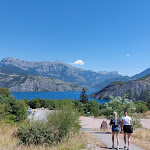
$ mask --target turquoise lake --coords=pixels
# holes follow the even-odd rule
[[[65,98],[76,100],[74,99],[79,99],[80,95],[81,92],[79,91],[68,91],[66,92],[12,92],[12,95],[18,99],[19,100],[24,99],[22,98],[27,98],[29,100],[37,98],[50,99],[67,99]],[[109,102],[109,100],[101,100],[90,98],[88,99],[91,100],[95,100],[99,103],[101,104],[107,102]],[[93,91],[87,91],[86,94],[89,95],[94,92],[98,90],[97,89],[93,89]]]

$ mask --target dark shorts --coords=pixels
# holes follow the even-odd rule
[[[112,132],[120,132],[120,128],[118,127],[112,127]]]
[[[124,125],[123,128],[124,133],[133,133],[131,126],[132,125]]]

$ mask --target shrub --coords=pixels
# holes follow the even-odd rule
[[[88,102],[88,112],[92,113],[94,116],[95,117],[99,116],[100,114],[100,106],[98,102],[94,100],[92,100]]]
[[[10,92],[9,91],[7,88],[4,88],[0,87],[0,95],[3,95],[8,96],[12,93]]]
[[[0,119],[3,120],[4,120],[9,123],[13,123],[17,121],[25,120],[27,117],[27,108],[25,103],[21,101],[17,100],[13,96],[9,95],[9,96],[4,95],[0,95],[0,114],[1,112]]]
[[[15,135],[21,140],[19,141],[25,145],[29,145],[33,144],[34,145],[38,145],[42,144],[43,145],[47,145],[49,146],[53,144],[55,137],[55,130],[52,129],[50,125],[49,127],[45,122],[41,122],[37,121],[37,122],[32,121],[32,122],[27,121],[26,123],[19,128]]]
[[[54,144],[56,144],[63,140],[65,138],[69,137],[71,134],[72,133],[78,132],[80,128],[79,121],[79,112],[74,108],[74,104],[70,101],[68,100],[64,100],[63,104],[60,109],[58,109],[48,115],[47,121],[43,122],[36,122],[32,121],[30,122],[28,121],[19,128],[15,135],[20,139],[21,143],[28,145],[34,144],[35,145],[46,145],[50,146]]]
[[[143,113],[147,111],[148,111],[147,103],[142,101],[137,101],[135,102],[136,112],[140,113],[138,112]]]
[[[150,97],[147,102],[147,106],[150,111]]]
[[[69,137],[70,133],[78,132],[80,128],[79,117],[80,115],[77,109],[75,109],[74,104],[69,100],[64,100],[63,104],[62,105],[59,109],[60,110],[55,110],[55,111],[48,115],[48,121],[47,123],[56,131],[58,131],[57,140],[57,142],[59,142],[65,137]]]

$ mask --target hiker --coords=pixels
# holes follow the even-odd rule
[[[124,135],[124,149],[130,150],[130,137],[132,132],[133,134],[133,126],[131,117],[128,116],[128,112],[126,111],[124,111],[124,116],[122,117],[121,130],[122,131],[123,129]],[[128,136],[128,149],[126,145],[126,144],[126,133]]]
[[[121,121],[118,117],[117,119],[117,112],[114,112],[113,115],[113,117],[110,121],[110,128],[111,126],[110,131],[112,134],[112,147],[114,150],[114,138],[116,132],[117,144],[117,150],[119,150],[119,137],[120,127]]]

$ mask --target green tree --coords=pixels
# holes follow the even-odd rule
[[[147,106],[150,111],[150,97],[147,102]]]
[[[136,108],[134,103],[130,100],[126,98],[126,96],[121,97],[117,96],[119,97],[111,97],[111,98],[110,102],[104,104],[102,109],[101,110],[101,114],[105,116],[106,116],[107,119],[109,119],[113,117],[113,112],[117,112],[119,118],[120,118],[125,114],[123,114],[125,110],[127,110],[132,119],[133,124],[135,128],[139,127],[140,125],[140,117],[136,112]]]
[[[0,87],[0,95],[3,95],[8,96],[12,93],[6,88],[4,88]]]
[[[42,107],[41,106],[40,102],[37,102],[35,107],[38,108]]]
[[[14,122],[23,120],[27,118],[27,108],[25,103],[21,101],[17,100],[16,99],[16,98],[10,95],[8,96],[4,95],[0,95],[0,119],[6,120],[6,122],[14,123],[12,122]]]
[[[27,104],[28,103],[28,99],[27,98],[23,98],[22,101]]]
[[[94,100],[92,100],[88,102],[88,111],[93,114],[94,114],[95,117],[99,116],[100,112],[100,106],[98,102]]]
[[[142,113],[146,112],[148,109],[147,102],[139,101],[137,101],[135,102],[136,112],[140,113],[138,112]]]
[[[80,102],[86,104],[88,101],[88,97],[86,93],[86,89],[84,88],[83,88],[80,95]]]
[[[111,98],[110,102],[104,104],[104,107],[101,111],[101,113],[107,117],[107,119],[109,119],[113,116],[113,112],[117,112],[117,113],[119,117],[123,116],[124,111],[127,110],[128,110],[128,111],[130,114],[134,112],[135,112],[136,108],[133,102],[125,97],[126,96],[122,97],[118,96],[119,97],[111,97]]]

